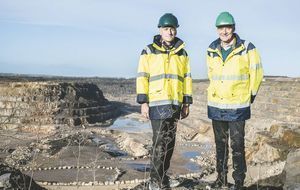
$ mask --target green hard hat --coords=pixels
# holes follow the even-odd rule
[[[170,26],[175,28],[179,27],[177,18],[172,14],[171,13],[168,13],[164,14],[164,15],[160,17],[158,25],[158,27],[166,27]]]
[[[235,25],[235,22],[233,16],[228,12],[223,12],[221,13],[220,13],[216,20],[216,27],[227,25]]]

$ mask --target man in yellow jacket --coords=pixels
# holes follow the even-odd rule
[[[216,156],[217,162],[216,169],[218,173],[218,177],[212,185],[213,188],[219,188],[223,186],[227,186],[227,175],[228,169],[227,165],[228,157],[228,139],[230,135],[231,142],[233,165],[233,177],[236,183],[231,189],[243,189],[246,170],[245,152],[244,143],[244,136],[245,120],[250,119],[250,106],[254,99],[259,89],[263,76],[263,72],[259,54],[255,46],[250,42],[243,40],[235,33],[235,22],[233,16],[227,12],[223,12],[216,18],[216,25],[219,38],[211,43],[207,51],[207,58],[208,76],[210,83],[207,91],[208,95],[208,116],[212,121],[215,139],[216,149]]]
[[[188,56],[184,48],[184,42],[180,39],[176,37],[178,25],[178,19],[172,14],[166,12],[159,20],[159,35],[154,36],[153,43],[147,46],[141,53],[138,69],[138,75],[136,80],[137,90],[137,101],[141,106],[141,112],[143,116],[151,120],[153,132],[151,158],[150,180],[149,189],[169,189],[169,178],[166,173],[170,165],[170,161],[174,150],[176,130],[178,120],[185,118],[189,115],[189,105],[192,104],[192,81]]]

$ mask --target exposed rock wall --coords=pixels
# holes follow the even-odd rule
[[[285,176],[285,183],[284,188],[285,190],[296,189],[300,189],[300,169],[299,171],[300,165],[300,149],[296,149],[298,150],[292,151],[288,154],[287,161],[286,165],[284,170],[286,175]]]
[[[299,124],[300,122],[300,80],[294,79],[287,79],[283,80],[267,80],[263,83],[258,95],[256,101],[253,106],[252,112],[254,119],[263,119],[265,118],[272,119],[275,121]]]
[[[296,124],[300,124],[300,79],[290,78],[284,78],[280,80],[270,79],[265,80],[262,84],[259,92],[252,107],[252,117],[250,121],[260,121],[292,123]],[[198,107],[195,109],[199,110],[200,115],[207,118],[207,92],[208,82],[204,81],[199,83],[195,83],[193,91],[195,101],[194,107]]]
[[[9,129],[21,127],[22,128],[30,127],[31,129],[35,126],[50,130],[54,127],[58,127],[62,125],[68,125],[73,126],[85,124],[94,124],[99,122],[103,122],[114,117],[118,114],[114,105],[104,98],[102,91],[94,84],[90,83],[75,83],[53,82],[5,82],[0,84],[0,123],[2,128],[9,128]]]

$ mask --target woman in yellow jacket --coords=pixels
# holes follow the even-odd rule
[[[216,25],[219,38],[211,43],[207,51],[207,58],[208,76],[210,83],[207,91],[208,95],[208,116],[212,121],[215,136],[217,165],[216,167],[218,174],[217,180],[212,185],[213,188],[219,188],[223,186],[227,186],[227,174],[228,170],[227,166],[228,156],[228,138],[230,133],[231,142],[233,165],[234,170],[233,175],[236,184],[231,189],[242,189],[245,177],[246,167],[244,145],[244,134],[245,120],[250,119],[250,106],[254,99],[259,89],[263,76],[263,72],[259,54],[254,45],[250,42],[243,40],[235,33],[235,22],[233,16],[227,12],[222,12],[217,18]]]
[[[158,26],[160,34],[155,36],[152,44],[148,45],[141,53],[138,69],[138,75],[136,80],[137,90],[137,101],[141,106],[141,114],[150,119],[153,131],[153,143],[152,147],[150,177],[149,189],[170,189],[169,178],[166,173],[170,165],[170,161],[173,153],[175,142],[176,128],[178,119],[187,117],[189,113],[189,105],[192,104],[192,81],[188,56],[184,48],[184,44],[182,40],[176,37],[178,24],[178,20],[174,15],[167,13],[160,18]]]

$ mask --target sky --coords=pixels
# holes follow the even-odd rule
[[[193,78],[207,78],[206,61],[205,63],[206,50],[210,43],[218,37],[216,32],[215,21],[219,13],[223,11],[228,11],[234,16],[236,23],[236,31],[241,38],[252,42],[260,52],[265,75],[276,75],[294,77],[300,77],[300,63],[298,55],[300,55],[300,21],[300,0],[250,0],[246,1],[228,0],[224,1],[218,0],[203,1],[197,0],[178,1],[174,0],[59,0],[0,0],[0,73],[36,74],[47,75],[100,77],[117,77],[132,78],[136,76],[139,56],[143,48],[153,42],[153,36],[158,34],[157,24],[160,17],[165,13],[172,13],[177,16],[180,25],[177,36],[186,43],[186,49],[189,54],[192,74]]]

